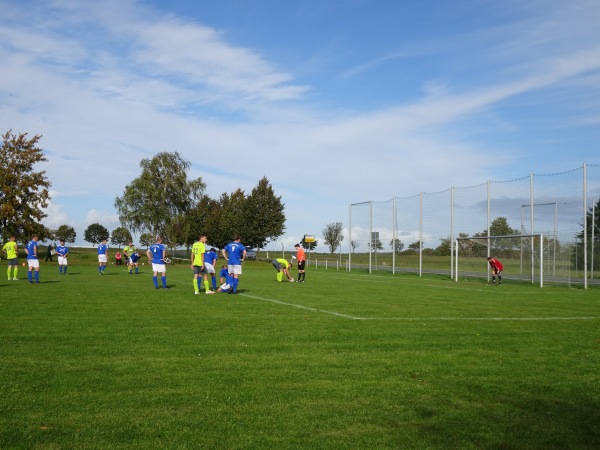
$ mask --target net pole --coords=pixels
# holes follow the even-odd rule
[[[456,265],[454,273],[455,278],[455,282],[458,282],[458,244],[458,240],[455,240],[455,253],[456,251],[455,260],[455,265]]]
[[[594,279],[594,257],[595,235],[595,203],[593,203],[592,208],[592,217],[591,238],[591,252],[590,257],[591,259],[590,264],[590,279]]]
[[[392,242],[392,274],[395,275],[396,258],[396,254],[397,232],[397,214],[396,197],[393,197],[392,202],[392,227],[393,232],[392,237],[393,241]]]
[[[490,238],[491,208],[491,182],[492,181],[488,180],[487,185],[487,257],[491,257],[490,249],[491,243]],[[491,274],[489,264],[487,267],[487,280],[489,283]]]
[[[533,234],[534,232],[534,174],[530,172],[530,202],[531,206],[530,211],[530,226],[531,228],[530,233]],[[534,248],[535,240],[531,238],[531,282],[534,283],[535,277],[535,257],[534,253],[535,249]]]
[[[422,219],[423,215],[422,200],[423,194],[422,191],[419,195],[419,276],[422,276],[422,256],[423,244],[422,240],[423,232],[423,226]]]
[[[588,285],[587,280],[587,250],[588,252],[587,243],[587,166],[584,162],[583,169],[583,231],[583,260],[584,258],[583,265],[584,289],[587,289]]]
[[[350,204],[349,209],[349,231],[348,252],[348,262],[347,271],[350,272],[351,262],[352,239],[352,204]]]
[[[370,233],[369,237],[370,241],[369,250],[369,274],[373,273],[372,272],[372,262],[373,240],[373,203],[371,202],[369,203],[370,213],[370,222],[369,229]]]
[[[539,244],[540,250],[540,288],[544,287],[543,286],[543,275],[544,271],[543,260],[543,234],[540,234],[540,246]]]
[[[454,235],[454,187],[451,188],[450,215],[451,222],[450,225],[450,242],[451,258],[450,279],[452,279],[454,274],[454,249],[453,245],[455,244]]]

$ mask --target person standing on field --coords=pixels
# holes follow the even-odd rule
[[[65,241],[61,239],[60,245],[56,247],[56,254],[58,255],[59,273],[62,274],[67,275],[67,266],[68,268],[67,260],[67,256],[70,250],[65,245]]]
[[[38,256],[38,245],[39,235],[33,235],[31,241],[30,240],[26,247],[27,252],[28,268],[28,279],[30,284],[34,283],[33,279],[35,279],[35,283],[38,284],[40,283],[39,278],[39,270],[40,268]]]
[[[209,289],[209,285],[205,265],[205,243],[208,238],[204,235],[200,235],[198,240],[193,244],[191,254],[191,268],[194,274],[193,282],[194,290],[194,294],[197,295],[200,293],[200,280],[202,280],[205,288],[205,294],[214,294],[214,292]]]
[[[108,259],[108,250],[107,239],[103,239],[99,245],[97,249],[99,266],[98,265],[98,269],[99,275],[103,275],[107,265]]]
[[[217,289],[216,272],[216,265],[218,258],[217,252],[215,248],[211,248],[208,252],[205,253],[204,261],[205,275],[206,276],[210,275],[212,284],[213,291]]]
[[[18,268],[18,247],[16,241],[16,237],[12,234],[9,241],[3,246],[2,250],[6,255],[8,262],[7,274],[9,282],[11,279],[11,268],[13,269],[13,273],[12,280],[18,280],[17,276]]]
[[[294,248],[298,251],[296,256],[298,268],[298,273],[297,282],[304,282],[305,280],[305,268],[306,258],[304,249],[302,248],[300,244],[296,244]]]
[[[157,236],[156,243],[151,246],[148,249],[146,253],[148,258],[152,261],[153,281],[155,289],[159,289],[158,280],[158,273],[161,272],[162,276],[161,275],[162,289],[168,289],[167,285],[165,260],[166,256],[166,249],[162,242],[162,238],[159,236]]]
[[[137,251],[135,245],[134,247],[133,241],[129,241],[129,245],[123,248],[123,253],[125,257],[129,272],[129,274],[132,274],[133,266],[131,262],[131,255],[135,253]]]
[[[497,259],[496,258],[488,257],[487,259],[491,269],[492,275],[492,283],[496,284],[495,283],[495,279],[497,275],[498,278],[498,284],[501,284],[501,278],[502,280],[501,274],[503,267],[502,263]]]
[[[239,277],[242,273],[242,263],[245,259],[246,255],[246,250],[243,244],[241,244],[241,236],[236,235],[233,242],[226,245],[221,251],[224,258],[228,263],[228,270],[233,279],[232,289],[229,290],[229,294],[237,294],[237,290],[239,282]]]

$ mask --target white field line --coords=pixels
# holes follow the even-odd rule
[[[240,293],[239,295],[246,297],[277,304],[306,310],[335,316],[353,320],[362,320],[366,321],[370,320],[393,321],[542,321],[595,320],[600,319],[600,317],[591,316],[589,317],[488,317],[411,317],[358,317],[333,311],[319,309],[277,300]]]

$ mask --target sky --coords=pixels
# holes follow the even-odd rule
[[[285,205],[286,230],[269,248],[290,250],[306,234],[315,235],[323,252],[322,231],[328,223],[343,222],[347,234],[350,204],[392,198],[538,174],[551,174],[580,167],[585,163],[599,163],[600,109],[600,3],[596,0],[454,0],[446,3],[435,0],[301,0],[295,3],[276,0],[221,0],[217,2],[182,0],[2,0],[0,23],[0,131],[42,136],[39,144],[49,160],[41,166],[52,183],[51,200],[44,224],[52,229],[67,223],[76,229],[80,246],[86,226],[97,221],[111,230],[120,225],[113,201],[140,172],[140,161],[165,151],[177,151],[192,164],[189,179],[202,177],[212,198],[241,187],[248,194],[265,175]]]

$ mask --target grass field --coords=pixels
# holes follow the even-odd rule
[[[140,275],[129,275],[123,267],[109,266],[106,276],[99,276],[89,258],[73,258],[68,276],[59,276],[56,265],[42,264],[40,285],[29,285],[22,267],[17,281],[6,281],[4,264],[0,284],[0,355],[2,363],[0,374],[0,448],[157,449],[400,449],[600,449],[600,290],[506,283],[496,287],[477,281],[453,283],[446,277],[308,270],[306,283],[276,283],[274,269],[267,263],[246,263],[237,295],[193,295],[191,271],[183,266],[168,267],[169,290],[155,290],[146,265]]]

